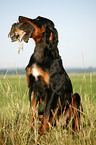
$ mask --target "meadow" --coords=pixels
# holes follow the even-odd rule
[[[45,135],[41,136],[39,135],[38,130],[40,123],[38,119],[38,112],[35,110],[32,115],[30,111],[30,105],[28,95],[28,89],[26,85],[26,77],[22,75],[17,75],[11,76],[13,75],[7,76],[0,76],[0,145],[32,145],[36,144],[41,145],[68,145],[72,144],[73,145],[77,144],[77,145],[81,144],[86,145],[95,145],[96,143],[96,74],[92,74],[92,73],[88,74],[84,73],[85,74],[69,74],[70,77],[73,85],[73,89],[74,93],[77,92],[80,94],[82,102],[83,107],[83,111],[81,121],[81,130],[78,132],[74,132],[74,134],[72,134],[72,129],[70,125],[66,128],[64,129],[62,126],[62,122],[63,121],[59,120],[57,126],[55,127],[50,126],[49,130]],[[30,125],[30,119],[33,114],[34,120],[34,124]]]

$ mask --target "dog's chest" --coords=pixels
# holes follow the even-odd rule
[[[31,72],[33,76],[34,76],[37,81],[38,79],[38,77],[43,75],[43,73],[39,67],[35,64],[33,65],[32,66]]]
[[[46,82],[46,84],[49,88],[49,74],[47,70],[43,70],[41,67],[36,64],[33,64],[31,67],[26,69],[27,80],[30,80],[28,79],[30,75],[34,76],[36,81],[38,81],[38,78],[39,76],[40,80],[44,82],[45,84]],[[27,82],[29,85],[28,81]]]

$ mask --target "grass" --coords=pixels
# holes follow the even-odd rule
[[[38,115],[36,110],[31,114],[30,109],[29,110],[30,107],[28,95],[28,89],[26,86],[26,80],[25,76],[0,76],[0,144],[3,145],[31,145],[35,144],[46,145],[67,145],[74,144],[72,145],[79,144],[86,144],[90,144],[95,145],[96,143],[96,74],[90,74],[80,74],[70,75],[70,77],[72,81],[74,93],[77,92],[80,94],[82,101],[84,113],[82,114],[81,125],[81,129],[79,132],[75,132],[73,136],[70,125],[67,129],[63,129],[61,120],[59,121],[57,126],[55,127],[50,127],[50,129],[44,136],[40,137],[39,133],[38,135],[38,130],[40,123],[38,119]],[[34,123],[32,127],[34,129],[31,129],[30,125],[30,121],[31,115],[35,118],[35,119]]]

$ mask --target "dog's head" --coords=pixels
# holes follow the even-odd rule
[[[44,36],[44,38],[46,37],[47,42],[52,43],[54,43],[55,40],[58,44],[58,36],[57,31],[54,27],[54,23],[50,20],[46,18],[40,17],[40,16],[35,19],[31,19],[26,17],[20,16],[19,17],[19,22],[16,23],[12,25],[12,27],[10,31],[9,36],[10,37],[12,41],[16,41],[18,40],[20,41],[25,40],[23,41],[28,42],[29,38],[33,38],[37,44]]]

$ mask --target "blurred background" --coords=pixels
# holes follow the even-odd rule
[[[48,1],[42,0],[15,0],[17,1],[11,0],[2,0],[4,1],[0,1],[0,69],[10,69],[21,68],[25,68],[29,61],[30,57],[34,50],[35,44],[33,39],[29,40],[28,44],[24,43],[24,48],[23,52],[22,49],[19,55],[18,52],[18,46],[19,48],[18,42],[16,42],[12,43],[10,38],[8,38],[8,34],[11,28],[12,24],[18,21],[18,16],[22,15],[33,19],[37,17],[38,16],[42,16],[48,18],[54,22],[55,26],[58,31],[59,39],[58,49],[62,58],[64,67],[69,69],[74,68],[95,68],[96,66],[96,0],[46,0]]]

